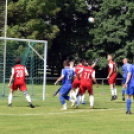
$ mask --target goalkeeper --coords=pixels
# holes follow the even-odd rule
[[[32,104],[31,99],[27,92],[26,84],[25,80],[25,76],[29,76],[29,74],[25,66],[21,65],[21,58],[16,58],[15,61],[16,65],[12,68],[12,72],[9,82],[8,87],[11,88],[10,91],[8,98],[8,107],[11,107],[12,105],[13,92],[17,90],[19,88],[20,91],[24,91],[23,92],[26,97],[27,102],[28,101],[31,108],[35,108],[34,107]],[[11,84],[12,81],[14,77],[14,81],[12,85]]]

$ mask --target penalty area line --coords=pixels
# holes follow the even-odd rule
[[[84,112],[88,112],[91,113],[89,112],[102,111],[107,111],[120,110],[124,110],[127,108],[121,108],[119,109],[97,109],[83,110],[78,110],[80,109],[73,111],[67,111],[67,110],[62,112],[52,113],[46,113],[32,114],[4,114],[0,113],[0,116],[38,116],[51,115],[59,115],[68,114],[72,114]]]

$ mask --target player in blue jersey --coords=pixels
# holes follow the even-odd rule
[[[123,75],[122,73],[123,78],[122,83],[122,100],[125,101],[125,85],[126,81],[129,68],[131,65],[130,63],[129,65],[127,58],[125,58],[123,59],[123,63],[124,65],[122,67],[122,71]]]
[[[71,102],[72,102],[71,108],[72,107],[75,105],[75,101],[71,99],[70,98],[68,95],[68,94],[70,91],[72,87],[71,84],[72,86],[72,77],[75,77],[75,73],[74,70],[69,67],[69,62],[70,61],[66,60],[63,62],[64,70],[63,68],[61,77],[59,77],[55,83],[56,86],[58,82],[62,80],[63,85],[62,86],[60,90],[59,95],[60,102],[61,102],[63,106],[62,110],[66,110],[67,109],[67,105],[65,101],[66,100],[70,101]]]
[[[126,107],[127,105],[127,110],[126,114],[131,114],[131,96],[134,95],[134,65],[130,65],[128,72],[126,81],[125,86],[127,87],[126,92],[127,96]]]

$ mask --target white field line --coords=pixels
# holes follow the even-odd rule
[[[55,113],[46,113],[32,114],[4,114],[0,113],[0,116],[40,116],[53,115],[58,115],[67,114],[71,114],[84,112],[88,112],[91,113],[89,112],[100,111],[107,111],[120,110],[124,110],[127,108],[121,108],[119,109],[97,109],[83,110],[78,110],[80,109],[73,111],[66,111]]]

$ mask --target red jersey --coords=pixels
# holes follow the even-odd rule
[[[27,71],[25,67],[26,66],[20,65],[22,64],[18,64],[14,66],[12,70],[12,72],[14,75],[14,83],[17,84],[25,84],[25,74]]]
[[[82,65],[79,65],[75,66],[75,72],[77,78],[78,72],[85,66]]]
[[[108,68],[108,74],[110,71],[110,69],[113,69],[113,71],[110,77],[113,75],[116,75],[116,65],[112,60],[110,63],[109,61]]]
[[[83,68],[82,77],[81,82],[84,83],[92,83],[92,77],[95,77],[95,70],[89,66],[87,66]]]

